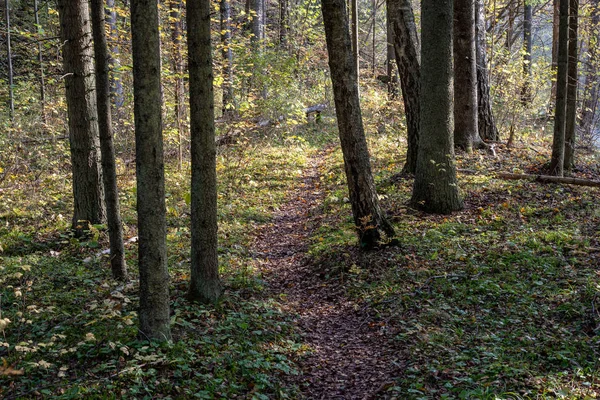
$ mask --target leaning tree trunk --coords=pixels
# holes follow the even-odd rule
[[[478,121],[478,129],[480,136],[483,140],[495,141],[499,140],[499,134],[497,129],[492,111],[490,92],[488,64],[486,48],[486,31],[484,7],[483,0],[475,0],[476,55],[477,63],[477,79]]]
[[[412,6],[410,0],[387,0],[387,10],[393,35],[394,51],[399,73],[407,125],[407,159],[402,171],[413,175],[416,169],[419,139],[420,107],[419,103],[420,95],[420,48]]]
[[[162,125],[161,65],[158,8],[158,0],[131,0],[131,18],[135,124],[138,229],[140,288],[139,335],[141,339],[151,339],[163,341],[171,339],[169,308],[169,275],[167,267],[166,240],[166,219]]]
[[[574,162],[576,134],[578,75],[578,14],[579,0],[570,0],[569,34],[568,45],[567,97],[565,131],[565,141],[564,170],[569,171],[573,168]]]
[[[213,74],[212,67],[210,22],[210,2],[203,0],[187,0],[188,52],[190,91],[191,143],[192,171],[191,198],[192,241],[191,246],[191,281],[188,295],[190,299],[206,303],[216,303],[222,292],[218,273],[217,236],[217,193],[216,170],[216,154],[214,116]]]
[[[523,46],[524,50],[523,57],[523,84],[521,92],[521,101],[524,106],[528,105],[531,101],[531,72],[532,50],[532,37],[531,33],[532,27],[532,5],[526,2],[524,4],[523,38]]]
[[[72,226],[78,235],[83,235],[91,224],[103,223],[105,219],[104,193],[100,160],[99,137],[96,103],[92,40],[90,27],[88,2],[84,0],[71,1],[58,0],[62,46],[68,117],[69,121],[69,135],[73,180],[74,210]]]
[[[453,83],[452,50],[453,4],[452,0],[422,0],[421,63],[421,131],[418,160],[411,203],[416,207],[428,212],[447,214],[462,208],[462,201],[459,195],[454,155],[453,136]]]
[[[568,63],[568,30],[569,0],[560,0],[559,15],[558,60],[557,70],[556,89],[555,120],[551,160],[550,165],[550,174],[556,176],[563,176],[564,172],[565,139],[566,117],[566,106]]]
[[[110,252],[110,261],[113,278],[120,280],[126,280],[127,274],[124,253],[123,234],[119,203],[112,129],[110,102],[110,85],[108,73],[108,52],[105,28],[104,5],[103,0],[91,0],[96,80],[96,92],[102,168],[106,202],[107,221],[109,234]]]
[[[583,94],[583,101],[580,120],[580,128],[583,133],[583,137],[588,138],[592,138],[592,133],[593,123],[597,112],[599,88],[600,83],[597,78],[598,64],[598,54],[599,36],[592,33],[600,31],[600,0],[592,0],[592,7],[589,30],[590,34],[588,39],[587,52],[588,56],[587,61],[584,65],[586,70],[585,75],[585,82]]]
[[[477,80],[475,34],[475,10],[473,0],[454,0],[454,34],[453,39],[454,61],[454,145],[469,153],[482,143],[478,130]]]
[[[359,97],[356,66],[353,59],[351,42],[349,31],[345,0],[322,0],[322,8],[331,75],[333,87],[339,133],[343,155],[351,205],[355,224],[358,230],[360,246],[366,249],[377,246],[380,242],[391,239],[394,235],[394,229],[385,218],[380,208],[371,169],[370,159],[363,127]]]

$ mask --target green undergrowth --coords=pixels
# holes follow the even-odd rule
[[[369,328],[377,330],[399,350],[405,363],[385,394],[391,398],[406,399],[505,399],[596,398],[600,396],[599,346],[600,250],[600,212],[598,189],[495,179],[494,173],[502,171],[536,173],[549,158],[549,138],[523,138],[529,145],[520,149],[497,148],[498,158],[485,153],[457,154],[460,187],[465,200],[465,210],[446,216],[425,215],[409,206],[413,179],[398,176],[404,161],[395,133],[381,129],[368,135],[376,181],[383,208],[394,223],[400,246],[369,253],[357,252],[350,207],[346,199],[341,154],[337,151],[328,156],[322,171],[322,187],[327,188],[321,210],[325,214],[322,226],[314,231],[310,248],[313,264],[325,272],[321,274],[330,285],[340,285],[346,293],[370,311]],[[598,179],[594,155],[581,154],[577,173],[580,177]]]
[[[172,343],[160,344],[137,340],[137,246],[132,242],[125,245],[130,278],[126,283],[115,282],[110,277],[107,260],[97,254],[108,246],[105,227],[95,225],[86,240],[77,240],[67,231],[71,206],[68,162],[61,158],[68,156],[65,141],[44,145],[44,152],[23,155],[32,158],[51,152],[54,161],[39,160],[43,168],[14,168],[6,159],[2,169],[12,168],[2,187],[4,201],[0,205],[0,323],[0,398],[164,398],[295,398],[296,388],[281,385],[283,377],[299,373],[291,358],[306,350],[290,324],[291,319],[274,300],[263,294],[264,285],[251,251],[254,234],[259,227],[270,222],[274,213],[286,200],[285,192],[296,184],[310,156],[332,138],[318,126],[310,124],[288,131],[278,128],[241,135],[237,143],[220,148],[218,153],[220,242],[219,251],[221,270],[226,291],[223,300],[213,307],[190,304],[185,298],[189,276],[190,229],[189,164],[185,159],[181,171],[173,159],[167,164],[166,179],[168,233],[168,260],[171,278]],[[126,239],[135,237],[135,170],[119,158],[119,178]]]

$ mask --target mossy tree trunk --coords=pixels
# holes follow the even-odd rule
[[[88,2],[83,0],[70,1],[59,0],[58,4],[62,45],[64,75],[68,115],[69,137],[73,179],[74,211],[72,221],[72,227],[79,236],[89,229],[89,224],[97,224],[105,222],[104,189],[102,183],[102,174],[100,160],[100,149],[96,102],[92,38],[90,26]]]
[[[171,339],[169,308],[169,275],[167,265],[166,242],[166,219],[162,125],[161,65],[158,8],[157,0],[131,0],[132,54],[133,58],[134,104],[136,148],[137,204],[138,219],[140,291],[139,332],[140,338],[163,341]]]
[[[210,17],[210,2],[203,0],[187,0],[188,51],[190,86],[191,147],[192,167],[191,200],[192,239],[191,258],[191,282],[188,295],[190,299],[206,303],[214,303],[220,297],[222,290],[218,272],[217,237],[217,205],[216,156],[214,112],[213,76],[211,50]]]
[[[350,199],[355,223],[359,233],[360,244],[362,248],[371,248],[394,236],[394,229],[385,218],[381,210],[372,175],[368,149],[365,137],[360,106],[357,78],[357,72],[353,57],[345,0],[322,0],[322,7],[331,75],[333,87],[340,141],[343,154]]]
[[[421,131],[417,166],[411,203],[416,207],[428,212],[447,214],[462,208],[462,201],[459,195],[454,155],[453,136],[453,75],[452,56],[453,2],[449,0],[422,0],[421,71]]]

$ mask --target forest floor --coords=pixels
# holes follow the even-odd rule
[[[394,225],[401,246],[366,252],[359,250],[349,204],[341,156],[333,117],[325,116],[322,123],[249,132],[219,150],[219,254],[225,293],[222,302],[211,307],[188,303],[185,298],[189,276],[189,164],[180,171],[172,158],[166,165],[168,262],[171,276],[172,343],[151,343],[137,340],[137,249],[133,240],[126,247],[130,278],[126,283],[112,281],[105,257],[97,255],[108,244],[105,226],[95,226],[86,240],[74,238],[67,229],[71,204],[67,142],[43,140],[24,147],[13,139],[0,165],[0,398],[83,398],[366,399],[505,399],[596,398],[600,396],[600,215],[598,188],[496,179],[495,172],[541,173],[549,157],[548,136],[520,136],[511,150],[498,143],[496,158],[486,153],[458,154],[459,185],[466,202],[464,210],[445,216],[424,214],[408,206],[413,180],[396,175],[402,167],[405,144],[393,126],[365,118],[376,184],[383,208]],[[132,156],[122,144],[118,170],[126,238],[136,237],[135,172],[123,162]],[[600,180],[599,155],[580,149],[575,177]]]

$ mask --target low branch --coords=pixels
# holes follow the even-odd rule
[[[543,175],[520,174],[508,173],[497,173],[496,176],[497,178],[507,180],[527,180],[545,183],[569,184],[574,185],[592,187],[600,187],[600,181],[590,180],[577,178],[567,177],[562,177]]]

